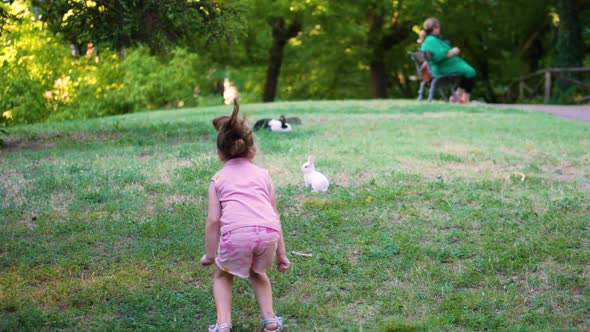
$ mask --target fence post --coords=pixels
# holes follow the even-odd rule
[[[547,70],[545,72],[545,104],[548,104],[550,100],[551,92],[551,71]]]

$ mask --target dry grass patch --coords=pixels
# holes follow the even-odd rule
[[[154,163],[149,167],[144,168],[142,172],[150,182],[155,183],[161,183],[169,185],[173,184],[175,176],[176,170],[180,168],[189,167],[196,167],[195,163],[190,160],[165,159],[155,163]]]
[[[24,195],[25,190],[29,185],[32,180],[25,179],[23,173],[17,170],[12,168],[8,168],[0,172],[0,190],[3,194],[3,199],[0,200],[0,206],[7,207],[10,202],[15,206],[21,206],[26,203],[26,198]]]
[[[568,164],[562,163],[559,167],[550,166],[546,166],[541,168],[544,172],[543,176],[550,180],[561,182],[573,182],[578,183],[580,187],[585,188],[590,181],[590,165],[579,165],[579,166]]]
[[[73,202],[74,196],[71,192],[61,191],[63,192],[52,193],[50,197],[49,202],[50,206],[55,210],[61,213],[67,213],[69,205]]]
[[[435,142],[432,146],[436,148],[436,151],[441,152],[457,155],[461,157],[466,157],[471,155],[482,156],[485,154],[485,151],[477,147],[470,145],[454,142]]]
[[[511,176],[517,175],[521,175],[520,171],[525,165],[499,165],[493,161],[471,162],[443,162],[436,160],[428,160],[411,157],[399,156],[397,159],[401,171],[408,173],[419,173],[426,178],[432,180],[443,178],[459,177],[468,180],[495,179],[509,180]]]
[[[171,195],[166,195],[164,198],[164,203],[166,206],[170,206],[176,204],[184,203],[185,202],[189,202],[193,203],[198,200],[203,200],[203,198],[201,197],[197,198],[191,195],[181,194],[175,194]]]

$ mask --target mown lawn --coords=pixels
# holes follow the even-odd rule
[[[313,258],[291,256],[292,270],[283,275],[272,271],[276,311],[284,317],[290,331],[471,330],[590,330],[589,244],[590,222],[590,125],[542,114],[496,109],[481,105],[418,104],[410,101],[327,101],[244,105],[243,109],[251,121],[268,116],[299,116],[304,123],[289,134],[257,133],[259,153],[255,162],[270,170],[276,184],[288,251],[312,252]],[[215,318],[210,269],[200,268],[208,181],[221,164],[216,158],[212,117],[230,112],[229,106],[143,113],[79,122],[11,127],[8,145],[0,155],[0,330],[204,330]],[[258,308],[246,281],[239,280],[234,287],[234,330],[253,331],[258,328]],[[310,153],[317,155],[316,167],[333,181],[328,194],[314,194],[304,189],[300,166]]]

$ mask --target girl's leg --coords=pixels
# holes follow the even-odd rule
[[[460,88],[457,88],[456,93],[459,99],[458,102],[460,102],[464,99],[465,91],[462,87],[458,87]]]
[[[250,272],[250,282],[260,308],[263,319],[270,319],[276,317],[273,309],[272,290],[271,284],[269,279],[266,273],[258,273],[252,270]],[[277,328],[277,323],[269,323],[264,327],[269,330],[273,330]]]
[[[217,312],[217,323],[220,324],[231,323],[231,311],[232,295],[233,275],[220,270],[216,269],[214,273],[214,296],[216,304]],[[222,332],[230,331],[228,329],[223,329]]]
[[[474,78],[469,78],[463,77],[460,85],[464,92],[462,97],[462,101],[465,103],[470,103],[470,94],[473,88],[474,84]]]
[[[464,95],[463,102],[466,103],[470,103],[470,95],[469,93],[465,93]]]
[[[450,97],[450,101],[453,102],[459,103],[463,98],[464,96],[465,90],[459,86],[455,91],[454,95]]]

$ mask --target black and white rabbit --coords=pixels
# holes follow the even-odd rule
[[[291,125],[286,122],[286,118],[282,114],[278,120],[266,118],[257,121],[254,126],[254,130],[258,130],[262,128],[269,130],[273,132],[288,132],[292,131]]]

